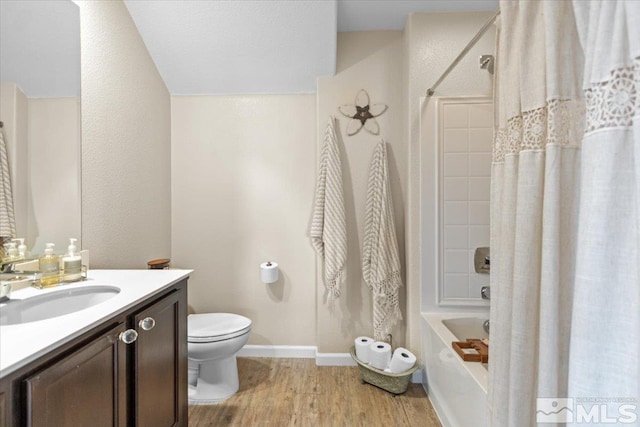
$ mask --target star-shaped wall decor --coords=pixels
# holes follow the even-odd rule
[[[366,90],[361,89],[356,96],[355,101],[355,105],[343,105],[338,107],[341,114],[352,119],[348,122],[346,130],[348,136],[352,136],[358,133],[363,127],[370,133],[374,135],[379,135],[380,129],[375,117],[379,116],[386,111],[388,105],[382,104],[378,104],[370,105],[370,101],[369,96]]]

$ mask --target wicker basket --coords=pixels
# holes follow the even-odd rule
[[[407,371],[400,373],[389,373],[375,368],[365,363],[358,359],[355,353],[355,346],[351,348],[351,355],[358,365],[361,373],[363,383],[365,382],[371,384],[391,393],[396,394],[401,394],[406,391],[412,375],[418,368],[417,364]]]

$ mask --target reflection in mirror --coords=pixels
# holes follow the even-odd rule
[[[0,118],[4,125],[2,130],[7,147],[13,192],[17,237],[24,237],[29,251],[41,254],[46,242],[56,243],[56,252],[64,253],[69,237],[80,237],[80,166],[81,154],[80,141],[80,16],[78,6],[69,0],[1,0],[0,5]]]

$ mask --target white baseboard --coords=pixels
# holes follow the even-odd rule
[[[255,357],[284,358],[315,358],[317,348],[314,346],[299,346],[277,345],[246,345],[238,352],[237,356],[242,357]]]
[[[315,358],[316,366],[355,366],[357,365],[349,353],[318,353],[316,346],[298,346],[276,345],[246,345],[238,352],[237,356],[242,357],[248,357],[289,358]],[[419,369],[412,374],[411,383],[422,383],[422,371]]]
[[[356,363],[353,359],[349,353],[317,353],[315,359],[316,357],[316,366],[356,366]]]

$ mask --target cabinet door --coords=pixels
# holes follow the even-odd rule
[[[9,425],[8,418],[8,413],[6,400],[7,400],[6,396],[7,392],[0,392],[0,425],[4,426],[8,426]]]
[[[135,401],[131,425],[143,427],[187,426],[187,348],[186,325],[186,289],[182,287],[141,312],[134,317],[136,329],[139,335],[134,349],[135,371],[134,375]]]
[[[33,427],[84,426],[101,427],[126,426],[126,345],[119,341],[119,334],[126,329],[124,323],[120,324],[79,349],[65,358],[47,367],[25,380],[26,391],[27,425]]]

